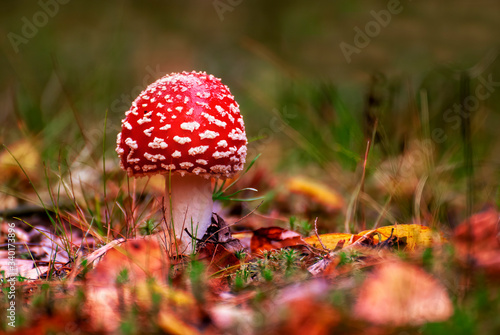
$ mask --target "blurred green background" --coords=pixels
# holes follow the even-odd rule
[[[299,172],[316,176],[324,175],[329,184],[349,198],[358,183],[367,140],[376,135],[366,179],[384,171],[383,164],[416,150],[425,153],[407,163],[412,169],[416,159],[434,159],[426,166],[437,170],[429,175],[449,182],[445,189],[454,191],[462,205],[472,167],[476,209],[498,197],[500,143],[498,139],[500,96],[496,83],[487,99],[480,100],[468,117],[458,119],[456,114],[444,113],[474,91],[484,78],[500,83],[500,62],[497,57],[500,44],[500,1],[314,1],[251,1],[247,0],[167,1],[115,1],[43,0],[38,1],[2,1],[0,15],[1,46],[0,61],[0,141],[9,145],[23,137],[34,138],[46,162],[85,160],[84,149],[90,149],[90,157],[96,161],[102,156],[105,116],[108,112],[105,153],[111,165],[117,161],[113,146],[124,113],[143,88],[165,74],[178,71],[202,70],[214,74],[230,87],[240,105],[250,140],[250,160],[259,152],[265,153],[258,164],[290,174]],[[376,27],[368,41],[347,59],[341,49],[342,42],[355,47],[358,31],[368,27]],[[453,202],[446,193],[438,190],[429,196],[436,207]],[[399,8],[386,24],[377,23],[374,13],[387,12],[390,5]],[[377,182],[373,181],[373,197],[382,204],[387,193],[377,194]],[[412,210],[400,210],[403,220],[412,217],[413,205],[404,204]],[[390,192],[393,201],[399,196]]]

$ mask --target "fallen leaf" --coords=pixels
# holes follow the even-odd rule
[[[86,261],[87,259],[87,264],[91,264],[98,259],[103,256],[110,250],[119,245],[127,241],[126,240],[125,238],[118,238],[120,239],[116,239],[94,251],[85,257]]]
[[[313,335],[332,334],[332,330],[339,322],[341,318],[339,312],[333,308],[330,304],[323,302],[313,300],[310,298],[298,299],[289,302],[286,308],[281,308],[283,314],[288,317],[279,324],[277,334],[287,334],[291,335],[296,334],[308,334]]]
[[[224,334],[229,334],[234,333],[234,329],[238,329],[240,334],[252,334],[255,322],[255,311],[249,307],[244,305],[235,305],[226,303],[216,305],[210,309],[209,313],[213,323]]]
[[[20,275],[24,277],[27,273],[33,269],[34,263],[32,260],[14,259],[14,272],[9,271],[13,268],[11,266],[11,262],[7,257],[4,259],[0,259],[0,271],[5,271],[5,275],[9,274],[9,276],[13,275],[18,276],[16,275]]]
[[[253,232],[249,231],[244,231],[242,232],[238,232],[232,233],[233,238],[235,238],[239,240],[244,249],[250,250],[251,248],[251,240],[253,236]]]
[[[287,247],[292,246],[303,245],[305,244],[300,234],[293,231],[288,230],[278,227],[271,227],[267,228],[261,228],[254,231],[251,241],[251,251],[254,253],[261,253],[265,251],[269,251],[273,250]]]
[[[396,326],[413,325],[419,325],[429,322],[438,322],[447,320],[453,313],[453,306],[446,290],[436,279],[418,267],[398,261],[381,264],[366,278],[361,287],[354,309],[355,316],[375,324]]]
[[[312,265],[308,267],[308,271],[314,276],[324,275],[325,276],[332,276],[337,275],[338,272],[336,268],[340,262],[340,259],[333,251],[325,256],[320,260]]]
[[[129,240],[110,249],[89,276],[89,281],[96,283],[100,282],[107,283],[114,282],[119,274],[125,269],[128,271],[128,279],[133,282],[147,279],[149,277],[153,277],[161,281],[168,274],[164,272],[168,269],[169,260],[164,251],[155,239],[140,238]]]
[[[24,273],[23,277],[26,278],[35,280],[40,278],[40,277],[48,272],[50,268],[48,267],[50,266],[38,266]]]
[[[315,202],[320,204],[330,210],[338,210],[342,209],[344,205],[344,201],[341,195],[337,192],[328,187],[321,183],[302,177],[291,177],[287,182],[287,187],[289,191],[295,193],[303,195],[309,198]]]
[[[154,239],[134,239],[122,243],[109,250],[94,270],[89,273],[87,280],[87,294],[86,309],[96,330],[105,330],[109,332],[113,331],[118,327],[120,319],[120,307],[132,301],[138,300],[135,287],[145,284],[148,278],[155,278],[157,283],[162,283],[167,277],[169,260],[165,257],[166,253]]]
[[[197,259],[203,262],[207,268],[207,275],[210,277],[207,283],[210,293],[214,294],[218,294],[229,290],[230,283],[228,279],[228,276],[236,271],[240,265],[240,261],[233,252],[227,249],[223,244],[213,243],[206,243],[203,248],[200,249],[197,255]]]
[[[341,320],[340,313],[327,301],[325,293],[329,291],[330,287],[328,281],[318,280],[313,280],[305,283],[292,285],[282,290],[274,300],[271,305],[271,309],[268,313],[268,317],[279,319],[273,322],[278,324],[275,334],[286,334],[290,335],[299,334],[309,334],[313,335],[332,334],[335,327]]]
[[[397,238],[396,244],[399,244],[407,250],[413,250],[419,247],[429,247],[437,243],[441,243],[445,241],[441,234],[435,232],[429,227],[416,224],[400,224],[396,225],[386,226],[373,230],[362,231],[356,235],[361,236],[370,233],[376,243],[382,242],[388,239],[391,235]],[[379,238],[378,234],[380,234],[381,239],[379,242]]]
[[[163,311],[159,314],[158,321],[158,326],[164,331],[168,334],[183,335],[194,335],[201,334],[197,329],[190,325],[186,323],[173,314],[168,312]]]
[[[240,260],[231,251],[226,248],[221,244],[213,243],[206,243],[206,245],[201,249],[197,255],[197,259],[207,263],[209,275],[213,274],[225,268],[236,265],[240,265]]]
[[[30,326],[22,326],[16,331],[10,332],[9,330],[8,334],[16,335],[33,334],[72,334],[81,333],[81,328],[78,324],[77,316],[75,314],[61,308],[56,308],[49,313],[42,316],[37,313],[30,315]]]
[[[19,166],[20,165],[32,180],[39,180],[41,176],[40,171],[40,157],[38,149],[33,144],[31,141],[24,139],[7,146],[9,151],[3,149],[0,155],[0,171],[3,171],[0,175],[0,183],[3,183],[9,180],[26,180],[24,173]],[[26,187],[31,187],[28,183]]]
[[[428,227],[415,224],[402,224],[398,225],[394,225],[381,227],[377,229],[363,231],[357,234],[337,233],[332,233],[319,235],[320,241],[315,235],[304,239],[305,242],[316,248],[322,248],[321,241],[327,249],[333,250],[339,247],[344,248],[352,245],[357,242],[362,242],[361,245],[369,246],[378,244],[387,240],[391,237],[395,240],[395,244],[407,250],[413,250],[420,247],[427,247],[446,241],[440,234],[435,232]],[[361,241],[362,237],[365,240]]]
[[[0,236],[0,243],[6,243],[8,236],[8,234],[13,232],[15,234],[15,238],[16,242],[30,242],[30,236],[21,228],[16,225],[15,224],[12,228],[12,223],[2,222],[0,225],[0,232],[3,232]],[[0,200],[1,202],[1,197]]]
[[[243,249],[242,245],[238,239],[233,237],[230,230],[230,226],[226,223],[224,219],[214,212],[211,219],[211,223],[202,239],[203,242],[198,245],[204,246],[202,245],[207,242],[219,244],[229,251],[237,251]]]
[[[493,278],[497,278],[500,273],[500,237],[499,214],[497,210],[492,208],[486,211],[473,215],[458,226],[455,230],[453,240],[459,260],[470,265],[469,259],[474,259],[473,265],[482,269]]]
[[[30,248],[30,251],[36,252],[39,256],[39,259],[45,261],[55,261],[63,263],[69,262],[70,256],[65,248],[71,248],[71,242],[60,237],[53,233],[49,228],[39,225],[34,227],[29,236],[32,240],[36,238],[41,239],[37,246]]]
[[[337,248],[337,246],[342,247],[352,244],[355,240],[356,235],[352,234],[344,233],[330,233],[324,234],[319,235],[320,241],[317,236],[312,236],[304,239],[305,242],[316,248],[322,249],[323,247],[321,243],[328,249],[333,250]]]

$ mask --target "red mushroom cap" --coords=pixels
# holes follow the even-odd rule
[[[122,121],[122,132],[118,134],[116,150],[121,159],[120,166],[127,171],[129,176],[139,176],[170,173],[169,171],[183,175],[189,173],[206,177],[216,177],[229,178],[244,167],[247,149],[247,141],[243,119],[239,111],[239,107],[227,86],[221,83],[220,79],[202,72],[184,72],[167,75],[148,86],[136,99]]]

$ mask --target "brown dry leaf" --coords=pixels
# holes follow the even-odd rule
[[[302,177],[291,177],[287,182],[287,187],[289,191],[294,193],[301,194],[322,205],[326,208],[333,211],[342,209],[344,205],[344,201],[341,195],[337,192],[328,187],[321,183]]]
[[[240,260],[230,251],[221,244],[211,243],[206,243],[206,245],[199,251],[197,256],[199,260],[206,262],[208,266],[208,274],[210,275],[228,267],[240,264]]]
[[[245,231],[243,232],[236,232],[232,233],[232,237],[238,239],[243,247],[245,249],[250,250],[251,248],[251,240],[253,236],[253,232],[249,231]]]
[[[211,293],[216,294],[229,290],[229,282],[227,278],[229,274],[233,273],[240,267],[240,260],[236,257],[234,253],[225,248],[223,244],[213,243],[207,243],[198,253],[197,258],[207,266],[207,275],[210,276],[207,284]]]
[[[238,239],[233,237],[230,228],[229,224],[221,217],[217,214],[213,212],[211,220],[211,225],[207,229],[202,239],[202,241],[209,243],[214,243],[220,245],[229,252],[239,251],[244,248],[241,243]]]
[[[472,257],[474,261],[474,265],[483,269],[493,278],[497,278],[500,273],[500,237],[499,214],[497,210],[492,208],[484,212],[473,215],[470,219],[463,222],[455,229],[453,241],[456,247],[458,257],[461,261],[465,262]]]
[[[0,236],[0,243],[6,243],[8,238],[8,234],[13,232],[15,234],[15,238],[16,242],[30,242],[30,237],[26,232],[25,230],[21,228],[14,224],[14,227],[12,227],[13,223],[4,222],[0,222],[0,232],[2,233]],[[1,197],[0,200],[1,202]]]
[[[419,325],[429,322],[438,322],[447,320],[453,313],[453,306],[446,290],[436,279],[418,267],[398,261],[379,265],[366,279],[361,287],[357,301],[354,307],[354,314],[360,318],[378,325],[390,325],[394,326],[413,325]]]
[[[271,227],[267,228],[261,228],[254,231],[251,241],[251,251],[254,253],[261,253],[265,251],[269,251],[273,250],[287,247],[292,246],[303,245],[305,244],[300,234],[293,231],[288,230],[278,227]]]

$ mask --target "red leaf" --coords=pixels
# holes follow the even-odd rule
[[[269,251],[283,248],[291,246],[303,245],[307,244],[303,240],[300,234],[293,231],[288,230],[278,227],[271,227],[267,228],[261,228],[254,231],[251,241],[251,251],[255,253],[261,253],[265,251]]]

